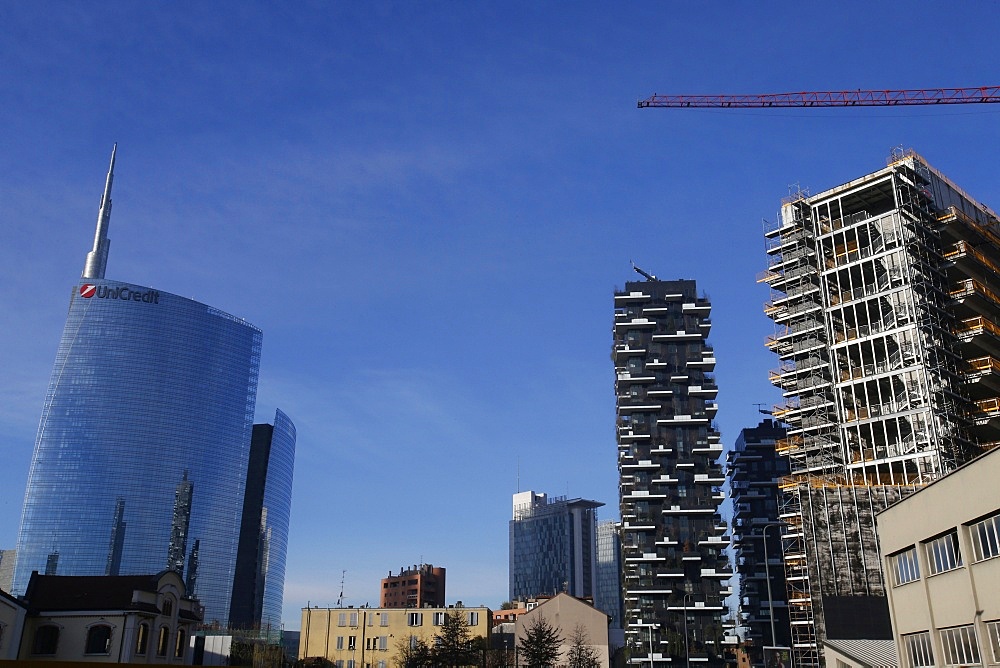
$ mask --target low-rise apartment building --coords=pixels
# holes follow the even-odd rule
[[[492,611],[485,607],[464,607],[456,605],[448,607],[405,608],[303,608],[298,659],[321,658],[332,662],[336,668],[395,668],[399,663],[399,658],[406,649],[422,641],[433,648],[436,636],[440,635],[447,615],[458,613],[463,615],[468,626],[470,639],[482,642],[484,647],[489,647]]]

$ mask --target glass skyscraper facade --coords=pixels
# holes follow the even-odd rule
[[[515,494],[513,498],[513,518],[509,524],[509,593],[511,601],[524,600],[540,595],[553,595],[563,591],[578,597],[593,597],[596,589],[597,569],[596,565],[597,529],[596,509],[605,504],[583,499],[549,498],[545,495],[528,491]]]
[[[281,619],[296,434],[294,423],[281,411],[277,409],[273,425],[256,423],[253,427],[233,592],[229,618],[231,627],[244,629],[259,628],[263,637],[275,641],[281,629]]]
[[[254,410],[262,338],[261,331],[249,323],[198,302],[137,285],[87,278],[73,289],[68,316],[45,399],[26,491],[13,585],[14,594],[23,594],[32,571],[79,575],[155,573],[169,568],[183,572],[189,591],[205,605],[205,622],[228,620]]]

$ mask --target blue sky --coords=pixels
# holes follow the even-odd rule
[[[299,432],[285,599],[285,626],[298,629],[301,606],[335,604],[343,578],[345,604],[377,604],[379,577],[421,561],[448,568],[448,600],[497,607],[507,595],[507,523],[517,489],[602,500],[601,518],[617,518],[613,376],[610,358],[613,289],[634,278],[629,260],[662,278],[695,278],[712,299],[721,427],[726,445],[760,417],[754,404],[779,400],[766,375],[777,362],[762,345],[773,328],[760,309],[769,294],[754,278],[765,267],[761,220],[773,219],[790,183],[820,191],[881,167],[893,146],[912,147],[984,204],[999,207],[1000,106],[732,111],[636,109],[636,100],[654,93],[731,93],[997,85],[997,3],[895,3],[297,2],[0,3],[0,230],[0,313],[0,421],[5,465],[0,470],[0,547],[14,547],[35,429],[68,302],[89,248],[111,145],[119,142],[107,277],[151,286],[202,301],[247,319],[265,331],[257,421],[270,420],[278,406],[295,421]]]

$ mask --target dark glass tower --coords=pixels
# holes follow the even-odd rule
[[[754,666],[764,666],[763,646],[789,647],[791,643],[781,539],[783,524],[779,520],[779,481],[790,472],[788,459],[777,454],[775,444],[786,437],[787,430],[775,420],[764,420],[756,428],[744,428],[727,456],[728,470],[733,507],[731,530],[739,584],[739,602],[740,624],[744,630],[745,648]]]
[[[721,625],[731,572],[723,550],[728,544],[725,526],[718,511],[722,496],[723,472],[716,459],[723,453],[715,423],[717,386],[711,374],[715,364],[714,350],[707,344],[711,306],[706,297],[698,297],[694,280],[661,281],[644,274],[650,280],[626,283],[625,290],[615,292],[614,344],[613,351],[616,379],[620,507],[622,523],[625,629],[631,664],[661,666],[684,664],[687,658],[702,665],[721,665],[726,638]]]
[[[205,621],[228,621],[255,402],[262,336],[260,330],[243,320],[201,303],[150,288],[105,279],[114,154],[101,206],[93,251],[88,254],[83,277],[72,289],[68,315],[42,411],[27,487],[18,542],[13,591],[23,595],[32,570],[63,575],[148,574],[170,569],[183,573],[205,607]]]
[[[234,584],[230,612],[230,625],[235,628],[259,629],[263,637],[274,640],[281,629],[281,615],[296,433],[293,423],[282,411],[276,410],[274,425],[256,423],[253,427]]]

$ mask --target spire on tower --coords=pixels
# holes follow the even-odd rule
[[[110,240],[107,236],[112,205],[111,194],[114,172],[117,143],[115,143],[112,152],[109,169],[106,179],[106,183],[99,210],[93,250],[87,254],[82,278],[104,279],[105,275]]]

